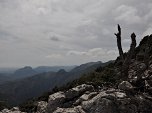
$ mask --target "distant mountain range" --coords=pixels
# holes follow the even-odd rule
[[[31,68],[33,67],[27,66],[25,67],[17,70],[10,76],[13,76],[13,78],[20,79],[21,78],[25,78],[36,74],[39,72],[37,72],[33,69]]]
[[[11,74],[15,72],[18,68],[15,68],[11,67],[13,68],[9,67],[0,67],[0,73],[4,73]]]
[[[76,67],[76,65],[73,65],[69,66],[39,66],[35,68],[33,68],[29,66],[22,67],[24,68],[22,69],[31,68],[37,72],[39,73],[43,72],[47,72],[51,71],[56,72],[60,70],[61,69],[65,69],[63,70],[69,71]],[[0,73],[12,74],[16,71],[21,69],[23,68],[8,68],[10,67],[6,68],[8,67],[4,68],[0,67]]]
[[[53,72],[57,72],[61,69],[63,69],[68,72],[69,71],[76,67],[76,65],[72,66],[41,66],[34,68],[35,71],[40,73],[44,72],[48,72],[52,71]]]
[[[77,66],[38,66],[40,67],[33,68],[29,66],[25,66],[25,67],[19,69],[13,68],[0,68],[0,84],[7,83],[5,82],[13,81],[17,79],[21,79],[32,76],[38,74],[46,72],[57,72],[61,69],[63,69],[68,72],[69,71],[76,67]]]
[[[82,74],[87,73],[95,69],[100,66],[104,66],[108,64],[109,64],[109,62],[105,63],[103,63],[99,61],[100,62],[92,62],[84,64],[81,65],[76,67],[70,71],[68,73],[65,69],[61,69],[57,72],[45,72],[36,74],[37,72],[30,67],[25,67],[16,71],[15,70],[14,77],[18,78],[16,77],[21,78],[8,82],[4,83],[0,85],[0,99],[1,101],[5,101],[11,105],[17,105],[27,100],[27,99],[40,96],[41,94],[45,92],[50,91],[56,86],[60,86],[67,83],[68,82],[78,78],[82,76]],[[44,67],[40,69],[46,69]],[[41,68],[37,68],[39,69]],[[32,75],[33,74],[35,75]]]

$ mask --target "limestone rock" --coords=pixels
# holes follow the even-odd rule
[[[112,106],[112,101],[110,100],[113,100],[115,96],[114,94],[106,94],[106,93],[104,90],[102,93],[101,91],[98,95],[91,99],[92,100],[82,102],[82,108],[86,111],[88,112],[86,113],[105,113],[103,112],[106,108],[108,110],[107,113],[111,113],[113,112],[109,111],[110,105],[112,108],[113,104]],[[108,99],[109,98],[111,99]]]
[[[19,108],[18,107],[14,107],[10,110],[13,111],[19,111]]]
[[[118,87],[120,90],[124,90],[128,91],[133,89],[133,87],[128,81],[125,81],[121,82],[118,86]]]
[[[69,90],[64,93],[65,92],[58,92],[49,96],[49,98],[47,108],[48,112],[52,112],[56,110],[57,108],[58,107],[62,107],[60,108],[65,107],[69,107],[73,105],[75,101],[74,100],[78,98],[82,95],[87,91],[92,91],[94,89],[92,85],[89,85],[84,84],[80,85]]]
[[[10,109],[3,109],[0,113],[27,113],[25,112],[21,112],[18,107],[13,107],[13,108],[9,110]]]
[[[76,106],[78,107],[70,108],[59,108],[55,111],[52,113],[87,113],[85,112],[84,112],[81,106]]]
[[[117,113],[117,105],[119,102],[117,104],[117,99],[122,99],[126,98],[126,94],[122,92],[120,92],[115,89],[111,89],[108,91],[101,91],[98,95],[87,101],[83,101],[82,103],[82,107],[86,113]]]
[[[65,93],[66,97],[67,98],[71,99],[81,95],[87,91],[90,91],[94,89],[95,88],[91,85],[81,84],[83,85],[80,85],[76,87],[69,90]]]
[[[114,92],[115,96],[118,98],[125,98],[127,95],[125,93],[121,92]]]
[[[86,94],[87,93],[84,94],[77,100],[76,101],[74,104],[74,105],[78,105],[82,103],[80,102],[86,101],[92,98],[98,94],[97,92],[89,92]]]
[[[47,102],[43,101],[39,101],[41,102],[38,102],[37,109],[37,113],[46,113],[47,111]]]
[[[48,112],[54,112],[52,111],[56,110],[56,108],[61,106],[63,103],[65,99],[65,97],[64,92],[58,92],[56,93],[55,93],[49,96],[48,105],[47,106]]]
[[[88,113],[114,113],[113,110],[114,110],[113,107],[113,103],[110,99],[104,98],[102,98],[103,94],[98,94],[97,96],[92,99],[88,101],[84,101],[82,104],[82,108]]]

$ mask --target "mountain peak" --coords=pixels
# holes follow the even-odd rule
[[[56,73],[61,74],[65,74],[67,72],[63,69],[61,69]]]
[[[24,78],[25,77],[36,74],[36,71],[31,68],[33,67],[27,66],[24,67],[19,69],[14,72],[13,76],[16,77]]]

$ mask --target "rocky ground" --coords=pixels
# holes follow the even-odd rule
[[[71,89],[65,92],[58,92],[53,94],[49,96],[48,102],[42,101],[38,102],[37,105],[37,111],[34,113],[152,113],[152,97],[147,93],[143,93],[131,94],[131,93],[127,91],[133,89],[133,87],[129,82],[125,81],[123,81],[123,82],[119,84],[118,89],[111,88],[107,89],[103,89],[95,90],[93,86],[84,84],[81,85]],[[9,110],[7,109],[2,110],[1,113],[24,113],[19,110],[19,108],[15,107]]]

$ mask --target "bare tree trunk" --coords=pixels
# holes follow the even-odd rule
[[[126,60],[130,63],[132,57],[135,51],[136,45],[136,37],[135,33],[132,33],[131,36],[131,44],[130,49],[127,56]]]
[[[146,48],[145,48],[144,61],[146,65],[146,68],[148,68],[149,64],[149,59],[150,61],[149,56],[149,54],[151,45],[149,43],[150,39],[150,35],[147,40]]]
[[[132,33],[131,36],[131,43],[130,48],[128,52],[126,57],[124,57],[124,54],[122,49],[121,40],[121,29],[119,23],[118,25],[118,33],[115,33],[115,34],[117,38],[117,44],[119,52],[120,57],[122,62],[121,73],[122,78],[126,79],[127,77],[128,79],[128,74],[129,66],[131,62],[131,60],[134,54],[136,46],[136,37],[135,33]]]
[[[118,33],[115,33],[117,40],[117,45],[119,52],[120,57],[123,62],[124,59],[124,54],[122,49],[121,38],[121,29],[119,23],[118,25]]]
[[[136,46],[136,37],[135,33],[132,33],[131,36],[131,43],[130,50],[128,52],[127,56],[124,61],[122,68],[122,73],[124,77],[128,77],[128,72],[129,66],[131,62],[131,60],[134,54]]]

